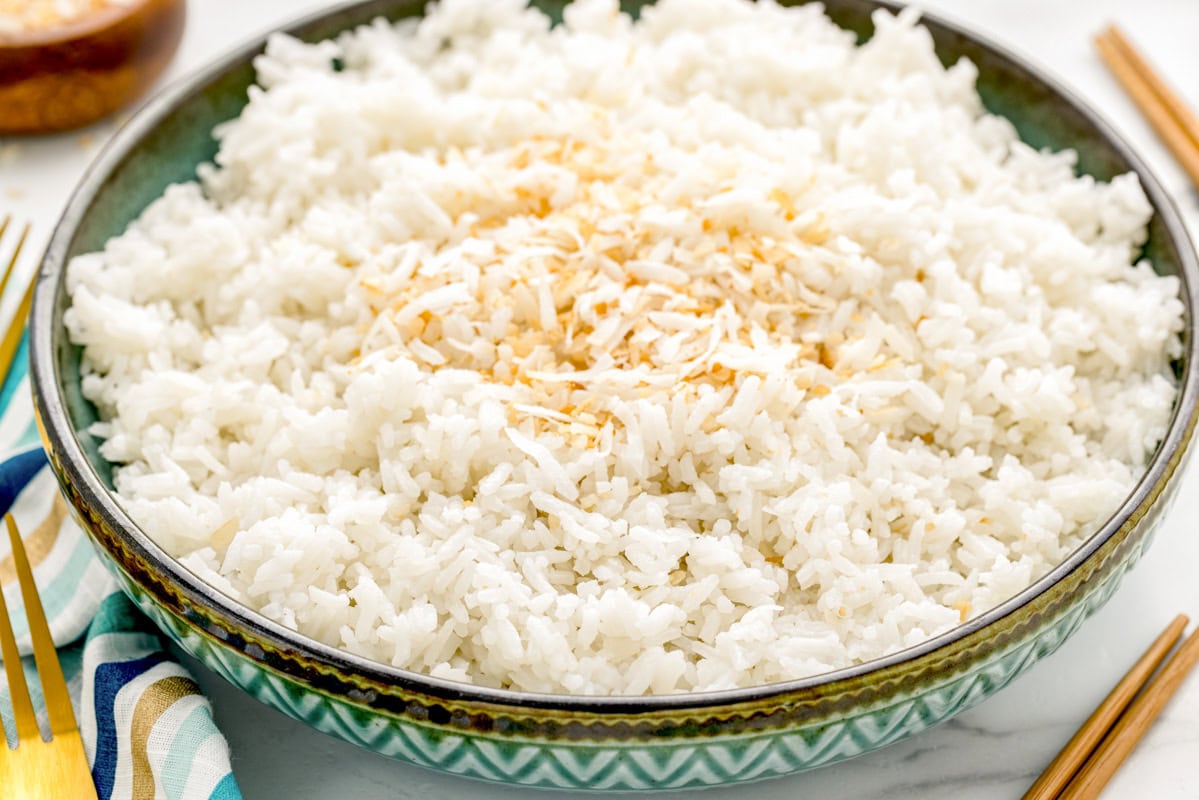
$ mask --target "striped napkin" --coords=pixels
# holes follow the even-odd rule
[[[22,533],[72,698],[84,745],[100,800],[240,800],[241,795],[232,773],[228,744],[214,723],[211,706],[187,671],[174,659],[157,630],[124,595],[70,515],[41,449],[34,421],[27,369],[26,345],[23,341],[0,392],[0,515],[11,510]],[[46,731],[42,699],[7,537],[0,537],[0,580],[9,608],[35,707]],[[6,733],[14,730],[7,680],[0,676],[0,712]]]

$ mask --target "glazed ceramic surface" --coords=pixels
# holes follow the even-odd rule
[[[161,96],[122,131],[85,178],[61,221],[45,257],[32,320],[33,378],[48,451],[65,493],[127,592],[164,631],[207,665],[255,697],[321,730],[394,757],[467,776],[526,785],[599,789],[675,788],[752,780],[833,763],[915,734],[992,694],[1062,643],[1111,593],[1148,543],[1175,490],[1194,426],[1199,379],[1194,372],[1193,317],[1199,266],[1172,204],[1138,158],[1095,116],[1010,56],[946,24],[925,20],[946,64],[968,56],[979,68],[979,89],[988,108],[1011,119],[1026,142],[1038,147],[1075,148],[1081,170],[1103,180],[1131,169],[1139,173],[1155,212],[1145,253],[1159,272],[1180,275],[1187,322],[1186,350],[1175,366],[1182,388],[1167,435],[1143,480],[1099,532],[1063,564],[1013,599],[945,635],[889,657],[813,678],[750,689],[643,698],[586,698],[490,690],[422,676],[359,658],[294,633],[246,609],[200,582],[142,534],[111,496],[111,469],[85,430],[96,414],[79,391],[79,350],[68,343],[60,319],[66,305],[63,271],[70,256],[102,247],[171,182],[193,178],[195,166],[216,154],[211,127],[238,114],[253,76],[249,61],[263,46],[259,40]],[[376,0],[337,8],[288,28],[293,35],[316,41],[381,15],[395,19],[421,11],[419,2]],[[833,0],[826,4],[835,22],[868,38],[873,1]],[[537,3],[553,14],[563,3]]]

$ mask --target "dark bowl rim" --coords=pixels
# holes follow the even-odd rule
[[[146,134],[177,106],[224,73],[258,55],[272,33],[294,33],[373,0],[349,0],[273,27],[173,82],[144,105],[105,146],[74,190],[48,244],[40,269],[30,316],[30,377],[44,432],[60,462],[60,467],[87,505],[107,519],[135,555],[170,580],[188,601],[219,616],[235,630],[267,642],[278,651],[296,654],[347,675],[425,695],[495,706],[603,714],[670,712],[748,704],[798,692],[843,685],[872,673],[913,663],[998,623],[1043,595],[1090,559],[1145,506],[1158,496],[1156,490],[1172,476],[1174,456],[1184,450],[1195,422],[1199,385],[1195,313],[1199,306],[1199,261],[1177,207],[1146,163],[1103,117],[1052,75],[993,40],[937,15],[921,12],[922,20],[975,43],[1023,71],[1083,118],[1137,174],[1145,193],[1180,255],[1180,296],[1186,306],[1185,365],[1167,431],[1143,475],[1107,521],[1061,563],[1013,597],[953,629],[914,646],[863,663],[799,679],[732,689],[660,695],[570,695],[484,687],[435,677],[358,656],[286,628],[214,589],[180,564],[140,530],[107,489],[88,460],[67,415],[54,346],[53,320],[58,291],[65,279],[66,255],[82,218],[107,179]],[[893,0],[847,0],[871,8],[897,12],[905,6]]]

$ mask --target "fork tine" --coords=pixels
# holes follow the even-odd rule
[[[10,279],[27,238],[30,231],[31,225],[26,223],[19,237],[14,251],[8,263],[0,280],[0,296],[2,296]],[[6,215],[4,219],[0,224],[0,239],[2,239],[11,223],[11,215]]]
[[[76,730],[77,726],[71,704],[68,690],[54,644],[20,534],[12,514],[7,514],[5,518],[11,543],[12,554],[21,587],[29,629],[33,643],[34,654],[47,710],[52,736]]]
[[[24,674],[23,666],[17,647],[5,598],[0,590],[0,653],[3,657],[9,688],[16,726],[17,743],[41,738]]]
[[[0,342],[0,384],[7,376],[24,332],[25,323],[32,300],[33,291],[37,281],[37,270],[35,270],[4,335]],[[14,253],[0,281],[0,297],[3,292],[13,271],[31,226],[27,223],[24,227]]]

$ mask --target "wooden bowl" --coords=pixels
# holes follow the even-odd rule
[[[0,134],[29,134],[81,128],[140,97],[160,75],[178,47],[185,19],[185,0],[141,0],[128,5],[113,5],[59,26],[0,36]]]

